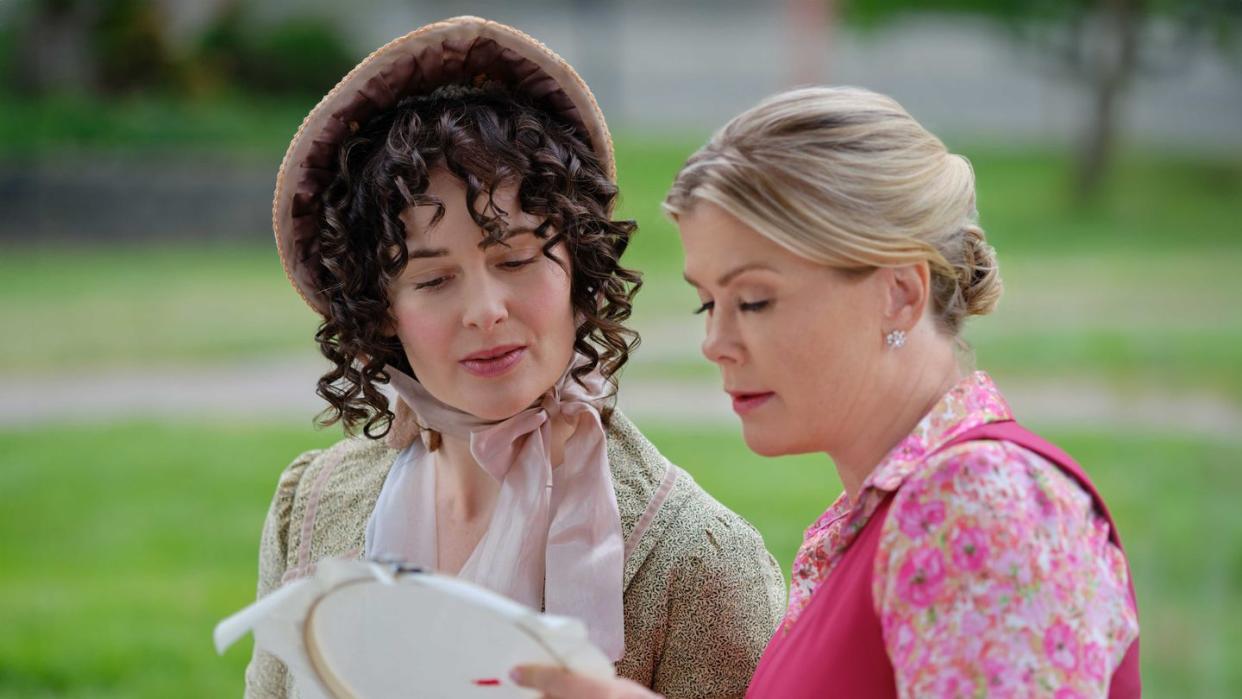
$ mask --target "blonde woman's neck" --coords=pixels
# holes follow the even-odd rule
[[[921,420],[952,387],[961,380],[963,374],[951,340],[936,340],[924,351],[910,353],[897,359],[895,370],[886,373],[864,403],[854,421],[858,427],[849,442],[829,452],[850,502],[857,500],[865,481],[889,452],[911,433]]]

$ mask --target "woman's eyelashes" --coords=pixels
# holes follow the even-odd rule
[[[749,302],[740,301],[738,304],[738,309],[744,312],[758,312],[770,306],[771,300],[759,300],[761,301]],[[706,301],[698,308],[692,312],[698,314],[705,312],[711,312],[715,306],[715,301]]]
[[[434,289],[440,287],[449,280],[450,277],[444,276],[423,282],[418,282],[414,283],[413,288],[417,290],[422,289]]]
[[[507,269],[519,269],[535,262],[538,256],[532,256],[532,257],[520,259],[510,260],[500,263],[500,266]]]

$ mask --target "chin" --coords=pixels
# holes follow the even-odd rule
[[[765,430],[761,428],[744,426],[743,431],[744,440],[751,451],[761,456],[770,457],[780,456],[798,452],[791,450],[792,444],[771,430]]]
[[[487,406],[482,406],[478,409],[469,409],[464,411],[475,417],[488,422],[499,422],[508,419],[521,410],[515,409],[510,411],[492,404]]]
[[[787,430],[764,427],[757,425],[748,425],[743,423],[743,437],[748,447],[756,454],[766,457],[772,457],[823,452],[807,434],[801,434],[791,433]]]
[[[488,398],[472,400],[465,411],[481,419],[489,421],[500,421],[512,417],[530,405],[532,401],[522,402],[508,397],[494,394]]]
[[[472,391],[465,402],[465,411],[479,418],[490,421],[498,421],[506,419],[529,407],[543,395],[543,391],[537,391],[516,380],[505,384],[493,383],[479,387]]]

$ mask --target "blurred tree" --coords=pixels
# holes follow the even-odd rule
[[[0,14],[0,91],[11,88],[15,82],[14,77],[16,62],[15,50],[16,36],[11,22],[5,21],[6,17]]]
[[[4,75],[6,86],[24,93],[44,93],[54,91],[86,91],[94,89],[96,81],[94,64],[89,55],[90,26],[96,21],[97,7],[91,3],[72,0],[23,0],[11,14],[10,30],[12,38],[7,59],[11,69]]]
[[[1122,98],[1138,73],[1169,73],[1179,71],[1194,48],[1208,44],[1220,49],[1232,49],[1238,23],[1242,18],[1242,0],[856,0],[845,6],[845,18],[861,26],[874,26],[898,16],[920,12],[965,13],[994,19],[1008,29],[1014,37],[1034,48],[1034,52],[1088,91],[1090,104],[1077,151],[1074,178],[1074,196],[1081,205],[1096,199],[1114,154]]]
[[[168,23],[158,3],[147,0],[94,0],[99,19],[93,28],[92,44],[101,87],[107,92],[126,92],[145,89],[172,89],[177,87],[177,66],[164,33]]]
[[[219,6],[217,12],[198,38],[191,66],[192,89],[196,92],[214,92],[220,90],[225,82],[233,80],[238,73],[250,40],[246,28],[247,14],[244,4],[239,0],[231,0]]]
[[[264,27],[252,17],[249,2],[234,0],[223,5],[200,37],[193,63],[198,66],[197,79],[209,89],[216,89],[222,81],[246,90],[268,94],[317,96],[326,92],[356,64],[357,58],[348,48],[336,27],[329,19],[310,16],[300,16]]]
[[[1,78],[4,85],[32,95],[67,92],[110,94],[155,90],[172,93],[209,94],[231,88],[273,95],[322,95],[357,62],[332,21],[302,14],[274,23],[257,22],[250,10],[253,4],[240,0],[225,1],[198,38],[177,51],[167,36],[169,23],[160,0],[18,0],[4,33],[11,41],[0,41],[0,67],[8,66]]]
[[[178,69],[164,34],[166,23],[158,5],[148,0],[21,0],[13,15],[12,29],[14,38],[5,79],[8,85],[26,93],[79,92],[119,93],[142,89],[175,87]]]

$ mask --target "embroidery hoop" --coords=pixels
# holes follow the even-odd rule
[[[421,696],[503,699],[537,697],[535,692],[515,686],[508,678],[509,669],[520,663],[551,664],[598,677],[612,677],[615,669],[603,652],[589,642],[584,624],[575,619],[542,614],[469,582],[392,563],[365,561],[325,560],[314,575],[294,581],[217,624],[214,635],[218,653],[252,630],[257,647],[279,657],[295,678],[299,692],[307,699],[378,699],[415,694]]]

